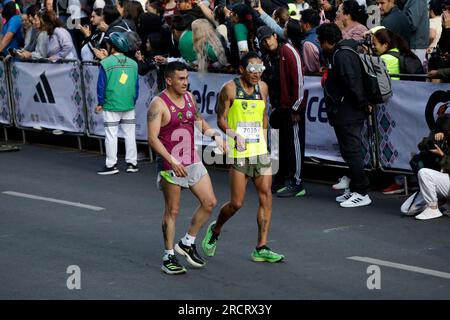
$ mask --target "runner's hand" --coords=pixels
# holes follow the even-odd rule
[[[241,136],[237,134],[235,137],[235,143],[236,149],[240,152],[242,152],[246,150],[246,144],[245,139]]]
[[[102,106],[98,105],[97,107],[96,105],[95,112],[98,113],[99,113],[103,111],[103,110]]]
[[[175,159],[172,159],[171,166],[174,172],[177,177],[185,177],[188,175],[186,170],[184,166],[179,162]]]
[[[220,136],[215,136],[215,138],[214,140],[218,148],[219,148],[222,153],[226,153],[228,151],[228,147],[226,141]]]

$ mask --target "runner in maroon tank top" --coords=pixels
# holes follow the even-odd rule
[[[196,236],[201,228],[208,220],[216,204],[216,200],[209,175],[195,149],[194,134],[194,125],[199,124],[202,133],[213,138],[220,149],[225,152],[226,146],[220,134],[214,132],[198,111],[196,103],[191,93],[187,91],[188,83],[188,74],[186,65],[180,62],[172,62],[167,65],[164,75],[166,83],[166,89],[150,103],[147,115],[149,145],[158,153],[161,161],[158,170],[158,183],[162,188],[165,204],[162,226],[165,248],[162,269],[166,274],[178,274],[185,273],[186,269],[180,264],[175,256],[174,251],[181,255],[186,257],[188,263],[195,267],[202,267],[206,264],[204,260],[198,253],[194,243]],[[199,206],[194,213],[188,231],[184,237],[174,246],[176,219],[179,211],[182,188],[189,188],[199,201]]]

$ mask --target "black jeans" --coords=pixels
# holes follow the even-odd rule
[[[348,166],[350,171],[349,176],[351,180],[350,185],[350,189],[352,192],[356,192],[362,195],[366,195],[369,183],[364,171],[364,161],[362,147],[362,138],[361,131],[365,122],[361,122],[359,123],[355,123],[344,125],[335,125],[334,128],[342,157]]]

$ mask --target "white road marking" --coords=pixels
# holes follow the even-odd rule
[[[363,262],[376,265],[389,267],[409,271],[429,275],[446,279],[450,279],[450,273],[443,272],[419,267],[413,266],[387,261],[366,257],[353,256],[351,257],[347,257],[347,259]]]
[[[45,201],[62,204],[77,207],[83,208],[96,211],[100,211],[106,209],[101,207],[81,203],[77,202],[71,202],[52,198],[44,197],[28,194],[12,191],[4,191],[2,193],[7,195],[26,198],[31,199]]]
[[[324,233],[327,233],[335,231],[339,231],[348,229],[352,227],[352,225],[347,225],[349,226],[344,226],[332,228],[323,230]]]

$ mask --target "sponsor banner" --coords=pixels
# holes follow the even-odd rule
[[[321,77],[316,77],[306,76],[304,81],[305,89],[305,95],[307,98],[306,123],[306,137],[305,156],[342,163],[345,163],[341,156],[336,136],[333,127],[329,125],[326,110],[325,102],[323,94],[323,89],[321,85]],[[371,129],[366,122],[362,130],[363,141],[362,142],[362,152],[364,155],[364,162],[367,168],[373,167],[373,161],[374,141],[370,140],[368,136],[372,136],[370,130]]]
[[[51,129],[58,129],[69,132],[76,133],[85,133],[85,122],[81,85],[81,75],[79,63],[74,62],[61,64],[41,63],[11,62],[11,75],[15,115],[17,123],[20,127],[39,127]]]
[[[105,135],[102,113],[96,113],[95,108],[97,105],[97,83],[99,70],[97,65],[87,64],[83,64],[82,68],[84,77],[86,102],[88,119],[88,125],[87,125],[89,134],[104,137]],[[136,140],[143,141],[147,141],[147,109],[150,103],[157,91],[157,80],[156,71],[153,71],[144,76],[139,76],[139,96],[135,106],[136,116]],[[121,139],[124,136],[120,125],[118,135]]]
[[[189,89],[192,93],[196,101],[199,110],[204,118],[212,128],[216,129],[221,132],[218,128],[217,123],[217,116],[215,108],[218,95],[222,87],[227,81],[231,80],[237,76],[233,74],[203,73],[195,72],[189,72]],[[196,143],[198,144],[209,145],[212,141],[210,138],[202,136],[201,134],[196,135]]]
[[[0,63],[0,124],[8,124],[6,125],[12,124],[12,120],[9,103],[8,100],[9,92],[7,82],[7,71],[6,66],[3,60],[1,60]]]
[[[340,154],[339,148],[334,129],[329,125],[327,116],[325,103],[323,95],[323,90],[320,82],[321,78],[307,76],[304,81],[305,91],[305,95],[308,97],[306,115],[306,137],[305,156],[310,157],[315,157],[321,159],[339,162],[344,162]]]
[[[411,156],[419,152],[417,146],[424,136],[428,136],[435,123],[438,114],[446,113],[448,105],[450,101],[450,92],[448,91],[448,84],[440,84],[423,82],[401,81],[393,81],[393,90],[394,94],[387,104],[378,106],[377,115],[377,125],[379,141],[379,158],[381,166],[385,169],[394,169],[411,170],[409,163]]]

